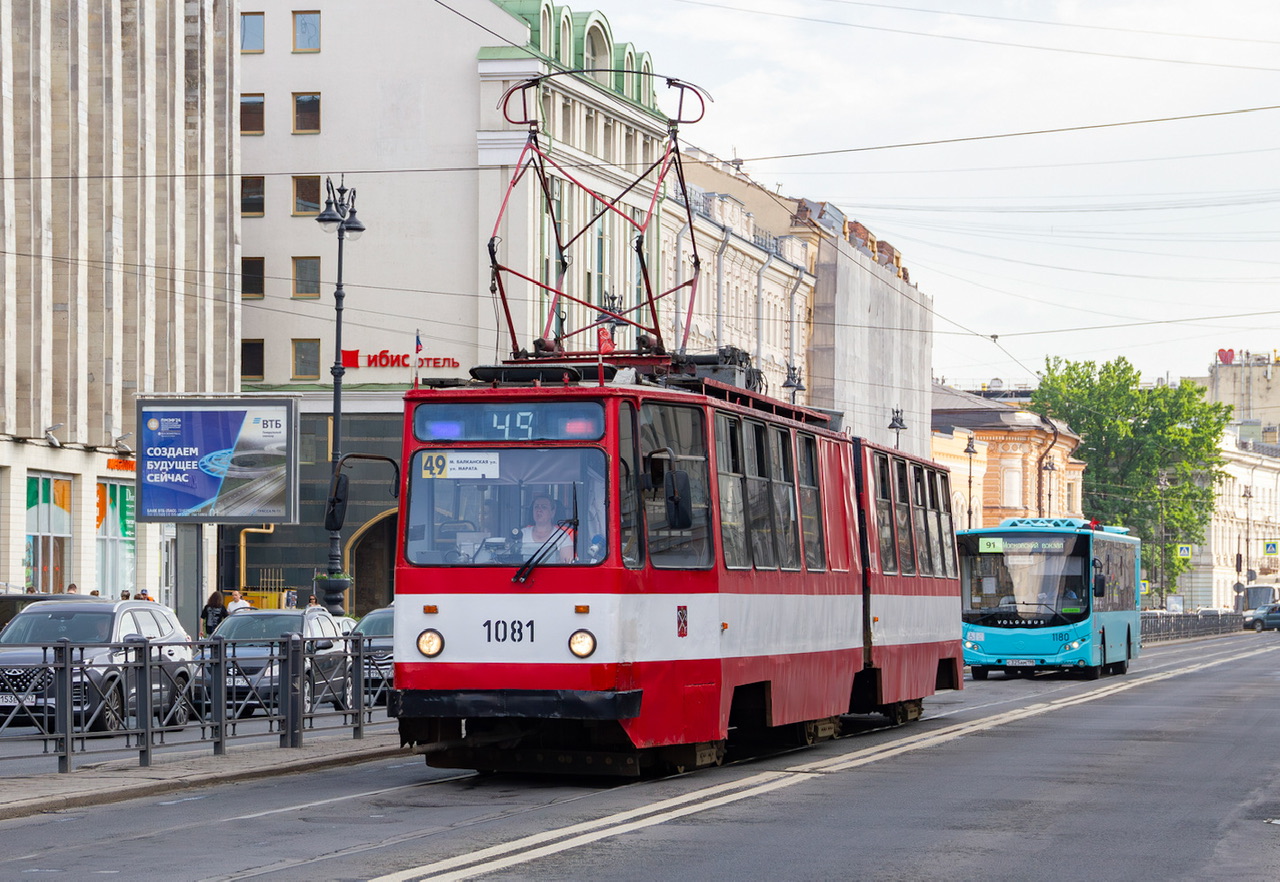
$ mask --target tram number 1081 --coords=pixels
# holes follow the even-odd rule
[[[504,620],[486,620],[482,625],[486,633],[486,643],[525,642],[534,642],[534,620],[525,621],[513,620],[509,622]]]

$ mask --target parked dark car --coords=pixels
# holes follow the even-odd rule
[[[2,593],[0,597],[0,627],[4,626],[20,611],[32,603],[45,600],[62,601],[78,601],[93,599],[86,595],[74,594],[55,594],[37,593],[33,594],[21,593]]]
[[[393,607],[385,607],[368,613],[356,625],[350,636],[364,642],[364,668],[363,685],[366,704],[385,705],[389,691],[393,686]]]
[[[122,728],[138,706],[137,685],[149,673],[154,713],[158,724],[180,728],[188,723],[191,705],[187,697],[193,673],[191,639],[170,608],[148,601],[120,601],[83,598],[73,602],[46,600],[26,605],[0,632],[0,720],[24,720],[51,732],[58,699],[54,648],[64,637],[69,641],[72,688],[72,726],[81,729],[111,732]],[[139,652],[128,644],[142,637],[150,641],[151,663],[144,671]]]
[[[282,671],[289,635],[300,634],[303,639],[305,677],[302,682],[304,708],[309,712],[322,702],[330,702],[338,711],[350,708],[353,702],[353,688],[346,642],[340,635],[334,619],[322,606],[296,609],[241,609],[224,619],[211,636],[225,639],[225,674],[228,710],[236,716],[247,717],[259,708],[269,713],[281,713]],[[208,706],[212,694],[208,651],[201,653],[201,704]]]
[[[1244,614],[1244,627],[1251,628],[1257,632],[1280,629],[1280,603],[1270,603],[1257,608]]]

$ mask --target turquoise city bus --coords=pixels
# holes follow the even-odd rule
[[[1008,676],[1029,676],[1038,671],[1076,671],[1093,680],[1104,672],[1123,674],[1140,650],[1139,586],[1140,582],[1140,542],[1123,527],[1099,526],[1080,519],[1010,518],[995,527],[957,532],[963,607],[963,653],[975,680],[984,680],[992,669],[1001,670]]]

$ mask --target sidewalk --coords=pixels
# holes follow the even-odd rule
[[[65,773],[50,773],[0,779],[0,820],[103,804],[168,793],[208,785],[263,778],[397,756],[409,756],[408,750],[400,747],[398,733],[391,731],[353,740],[349,734],[309,736],[301,748],[291,749],[268,744],[230,746],[224,756],[214,756],[208,744],[200,751],[154,752],[150,768],[139,767],[137,758],[111,760]]]

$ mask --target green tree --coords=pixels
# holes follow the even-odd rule
[[[1223,475],[1220,440],[1233,412],[1229,405],[1205,401],[1203,389],[1186,379],[1176,386],[1140,387],[1140,372],[1123,357],[1104,364],[1048,358],[1032,406],[1041,413],[1066,422],[1083,440],[1074,455],[1088,464],[1083,476],[1082,512],[1101,523],[1127,526],[1144,541],[1143,558],[1149,576],[1161,595],[1190,564],[1172,554],[1177,544],[1202,542],[1214,508],[1214,485]]]

